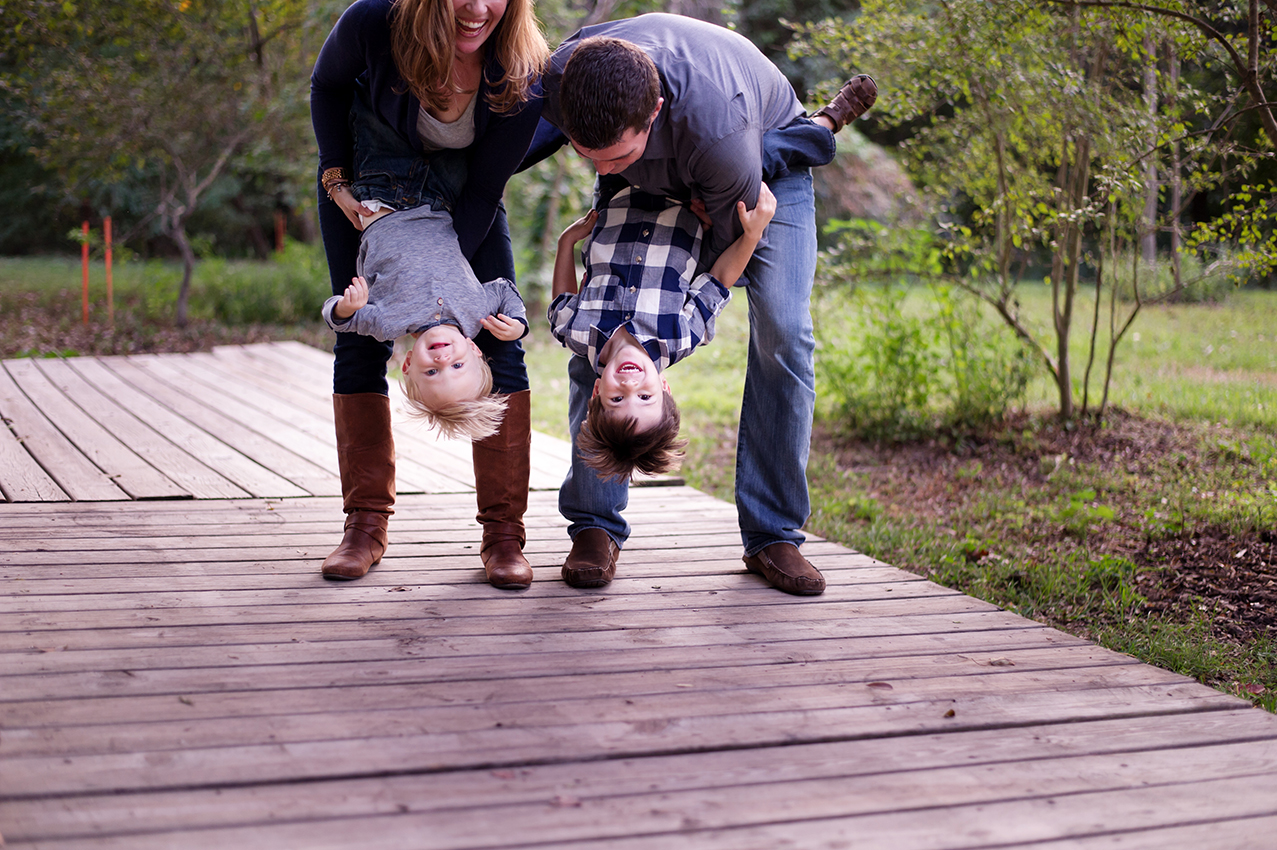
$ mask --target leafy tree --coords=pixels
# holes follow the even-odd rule
[[[306,19],[304,0],[140,0],[127,4],[96,0],[63,3],[46,0],[19,0],[5,9],[15,23],[5,36],[6,71],[1,84],[17,104],[38,161],[55,172],[70,192],[83,195],[112,186],[143,187],[149,212],[125,240],[153,222],[176,245],[185,265],[177,302],[176,322],[184,326],[195,252],[186,228],[213,184],[233,166],[248,161],[262,161],[280,152],[296,155],[310,149],[305,92],[309,65],[299,39]]]
[[[1083,272],[1101,264],[1107,250],[1110,266],[1120,244],[1135,244],[1152,227],[1147,216],[1149,161],[1171,162],[1189,178],[1189,196],[1222,184],[1221,151],[1228,152],[1230,168],[1253,168],[1257,155],[1220,131],[1229,113],[1211,115],[1226,99],[1168,76],[1161,107],[1150,109],[1147,69],[1159,44],[1208,66],[1203,54],[1213,42],[1177,19],[1132,8],[1084,9],[1068,0],[945,0],[905,3],[864,0],[861,16],[851,23],[831,21],[802,28],[801,51],[852,58],[881,74],[884,91],[874,109],[878,120],[910,129],[901,150],[915,179],[930,193],[937,213],[933,235],[942,242],[945,274],[991,306],[1038,357],[1057,385],[1060,415],[1074,418],[1074,383],[1069,344],[1075,321],[1074,310]],[[1052,339],[1043,338],[1020,315],[1015,287],[1045,252],[1053,296]],[[1115,319],[1110,324],[1110,357],[1126,326]],[[1187,201],[1181,197],[1167,216],[1176,221]],[[1099,328],[1099,310],[1091,319],[1092,351]]]

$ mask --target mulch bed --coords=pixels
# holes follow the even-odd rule
[[[840,468],[868,477],[867,495],[881,504],[887,516],[920,517],[945,525],[966,505],[974,492],[994,478],[1003,487],[1028,494],[1048,485],[1048,479],[1060,464],[1097,464],[1135,476],[1151,476],[1168,461],[1188,471],[1210,460],[1202,457],[1202,429],[1142,418],[1115,410],[1103,429],[1061,427],[1057,423],[1022,418],[996,435],[978,438],[940,438],[901,444],[849,441],[820,431],[816,435],[812,450],[835,453]],[[1124,557],[1137,566],[1137,588],[1148,601],[1147,610],[1178,620],[1207,613],[1217,637],[1247,642],[1265,635],[1277,639],[1277,529],[1237,536],[1219,528],[1192,528],[1177,536],[1148,541],[1133,514],[1143,506],[1113,505],[1125,522],[1095,524],[1088,533],[1086,543],[1090,551]],[[1033,546],[1045,550],[1077,544],[1065,528],[1032,528]]]

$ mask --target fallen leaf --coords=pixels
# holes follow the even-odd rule
[[[194,702],[190,698],[183,696],[179,696],[178,698],[180,702],[184,704],[189,706],[193,706]]]
[[[952,718],[956,716],[956,711],[953,709],[948,709],[943,716],[946,718]]]
[[[893,690],[893,686],[886,682],[872,682],[867,684],[867,687],[876,689],[887,690]]]

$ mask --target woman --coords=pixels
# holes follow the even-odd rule
[[[512,248],[501,198],[507,181],[521,161],[537,125],[541,103],[534,90],[549,53],[529,0],[357,0],[341,17],[320,52],[311,80],[312,118],[320,152],[319,216],[334,294],[341,295],[355,274],[360,241],[359,214],[372,214],[350,192],[353,145],[350,117],[357,85],[378,118],[429,159],[433,151],[463,148],[471,165],[452,212],[460,247],[480,280],[514,279]],[[334,412],[346,523],[342,543],[322,564],[325,578],[359,579],[385,554],[387,521],[395,499],[395,466],[385,367],[394,345],[354,334],[338,334],[334,350]],[[473,445],[473,456],[482,540],[480,552],[488,579],[495,587],[515,589],[528,587],[533,573],[522,553],[529,472],[530,425],[529,386],[520,343],[499,341],[485,331],[475,339],[491,363],[495,390],[510,397],[500,432]]]

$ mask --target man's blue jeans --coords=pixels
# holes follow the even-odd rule
[[[806,474],[815,399],[814,376],[814,334],[809,305],[816,264],[816,229],[811,171],[801,169],[767,182],[777,200],[777,211],[765,233],[766,244],[757,249],[747,268],[745,290],[749,307],[750,341],[738,438],[736,476],[736,502],[745,555],[753,555],[770,544],[783,541],[799,546],[806,539],[800,530],[810,513]],[[587,528],[602,528],[621,546],[628,539],[629,525],[621,514],[628,502],[628,484],[603,481],[581,460],[575,448],[575,438],[585,417],[596,376],[587,359],[575,355],[570,361],[569,424],[574,443],[572,465],[559,493],[559,510],[569,522],[570,537]]]

